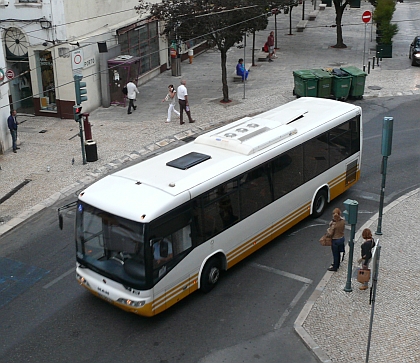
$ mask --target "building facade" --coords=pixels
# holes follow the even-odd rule
[[[159,36],[159,22],[144,19],[133,9],[139,0],[127,0],[123,2],[112,0],[0,0],[0,17],[2,46],[4,53],[4,60],[2,68],[11,78],[9,82],[9,101],[12,107],[20,113],[25,113],[63,118],[72,118],[75,101],[75,94],[73,78],[75,74],[82,75],[86,84],[88,100],[83,103],[83,112],[89,112],[99,106],[108,106],[113,100],[112,93],[126,81],[128,76],[123,66],[108,71],[108,60],[122,55],[126,62],[130,64],[130,74],[139,77],[139,84],[168,68],[168,49],[166,40]]]

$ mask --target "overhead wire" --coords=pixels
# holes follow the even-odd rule
[[[215,30],[210,31],[207,33],[197,37],[190,38],[184,41],[184,43],[193,41],[207,36],[213,33],[220,32],[229,28],[234,27],[239,25],[261,17],[266,16],[272,13],[263,13],[259,15],[251,18],[249,18],[241,21]],[[63,26],[69,24],[71,24],[111,15],[112,14],[106,14],[98,16],[82,19],[80,20],[57,25],[55,26]],[[12,104],[41,95],[44,93],[40,92],[13,102]],[[335,27],[335,24],[330,25],[312,26],[306,29],[312,29],[330,27]],[[150,56],[161,51],[170,49],[170,46],[141,56]],[[73,83],[73,80],[56,86],[52,89],[57,89]],[[13,80],[22,76],[27,73],[37,69],[39,67],[35,67],[13,78]],[[341,24],[342,27],[364,25],[359,23],[349,23],[347,24]],[[85,79],[104,72],[102,70],[84,76]],[[52,59],[55,60],[68,54],[69,54],[76,49],[73,49]],[[94,42],[80,42],[82,43],[89,43],[83,46],[79,46],[77,49],[85,47],[94,44]],[[420,19],[406,20],[395,21],[395,23],[404,22],[417,21]],[[119,67],[121,64],[106,68],[106,71]],[[109,33],[107,30],[106,32],[95,34],[95,36],[100,36]],[[200,16],[190,15],[187,20],[195,18]],[[115,40],[115,37],[111,37],[103,41]],[[133,10],[132,8],[118,12],[120,13]],[[122,64],[129,63],[131,58],[121,63]],[[279,30],[288,30],[289,26],[284,28],[280,28]],[[0,83],[0,86],[11,81],[11,80]],[[0,108],[9,107],[9,104]],[[41,40],[43,39],[31,35],[36,38]],[[139,19],[139,21],[146,20],[144,19]],[[65,41],[71,45],[69,41]],[[214,13],[216,16],[218,13]],[[58,44],[54,46],[60,45]]]

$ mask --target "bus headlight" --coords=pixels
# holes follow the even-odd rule
[[[128,299],[119,298],[117,301],[118,302],[125,305],[132,307],[138,308],[143,306],[145,305],[145,301],[136,301]]]
[[[90,287],[90,286],[86,279],[77,273],[76,272],[76,277],[78,281],[81,285],[85,285],[89,287]]]

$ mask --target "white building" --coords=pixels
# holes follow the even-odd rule
[[[6,80],[6,68],[4,55],[2,46],[0,48],[0,154],[2,154],[4,150],[6,150],[12,147],[12,139],[8,129],[6,120],[10,114],[9,101],[9,92],[8,83],[4,83]]]
[[[142,20],[133,7],[139,4],[137,0],[116,1],[112,0],[0,0],[0,18],[2,46],[4,51],[5,61],[0,66],[16,76],[9,82],[11,106],[19,112],[63,118],[72,118],[75,101],[75,94],[73,78],[74,74],[81,74],[86,85],[88,100],[82,103],[83,112],[89,112],[101,105],[106,107],[113,103],[124,102],[121,88],[131,77],[139,77],[139,85],[168,68],[168,47],[165,39],[159,36],[158,22]],[[121,63],[114,62],[113,68],[108,71],[108,60],[121,55],[127,55]],[[99,51],[98,42],[107,48],[105,54]]]

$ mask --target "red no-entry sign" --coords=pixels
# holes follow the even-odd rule
[[[371,12],[369,11],[365,11],[362,15],[362,20],[364,23],[368,23],[371,20],[372,16]]]
[[[9,69],[6,71],[6,77],[9,79],[13,79],[15,75],[13,70]]]

